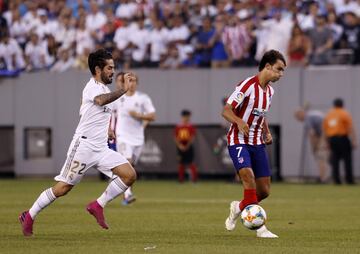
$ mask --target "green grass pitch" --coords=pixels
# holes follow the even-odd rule
[[[277,239],[260,239],[255,237],[255,232],[245,229],[239,222],[234,232],[227,232],[224,227],[224,221],[228,214],[230,201],[242,198],[242,185],[222,181],[179,184],[173,181],[138,181],[134,188],[138,201],[127,207],[122,206],[118,197],[105,208],[105,214],[111,229],[105,231],[97,225],[94,218],[85,211],[86,204],[99,196],[107,183],[89,179],[83,181],[66,196],[58,200],[38,215],[34,228],[35,236],[28,238],[23,237],[18,220],[19,213],[29,207],[42,190],[53,184],[52,180],[0,180],[0,253],[24,253],[28,254],[55,253],[94,253],[98,254],[109,253],[236,253],[360,253],[360,186],[309,185],[291,184],[273,184],[271,196],[261,204],[268,213],[268,228],[281,237]]]

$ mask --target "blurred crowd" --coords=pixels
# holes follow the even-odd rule
[[[1,41],[0,46],[0,64],[1,74],[16,74],[22,71],[34,71],[42,69],[61,72],[71,68],[87,69],[87,55],[95,49],[102,47],[112,52],[117,68],[164,68],[168,69],[187,68],[219,68],[256,65],[263,53],[269,49],[276,49],[286,55],[289,65],[299,66],[333,64],[359,64],[360,60],[359,42],[360,34],[360,0],[320,0],[316,1],[294,0],[128,0],[31,0],[0,0],[1,17],[0,22]]]

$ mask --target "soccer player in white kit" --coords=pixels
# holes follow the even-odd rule
[[[130,81],[127,93],[114,103],[114,107],[116,119],[115,120],[116,149],[120,153],[134,166],[135,166],[141,154],[142,149],[145,140],[144,135],[144,131],[149,122],[154,121],[156,111],[150,98],[147,94],[137,91],[138,81],[138,76],[132,73],[131,74],[134,78]],[[121,204],[126,205],[135,201],[135,198],[130,187],[125,191],[123,203]],[[115,80],[117,89],[123,90],[125,73],[119,73]]]
[[[99,49],[89,55],[88,60],[89,68],[93,76],[86,85],[83,91],[82,98],[82,103],[80,109],[80,120],[71,143],[67,154],[67,158],[59,175],[55,177],[56,184],[42,192],[29,210],[22,213],[19,218],[24,236],[31,236],[33,233],[33,223],[38,213],[53,202],[58,198],[66,194],[79,182],[90,167],[94,167],[112,179],[103,194],[96,200],[88,204],[86,208],[89,213],[94,216],[98,224],[104,229],[108,229],[103,212],[105,205],[116,197],[125,192],[127,188],[133,184],[136,179],[136,173],[134,169],[128,161],[121,154],[109,149],[107,144],[110,119],[113,106],[113,102],[126,93],[132,78],[130,74],[125,75],[124,88],[111,92],[107,85],[112,83],[112,79],[114,74],[114,63],[111,54],[103,49]]]

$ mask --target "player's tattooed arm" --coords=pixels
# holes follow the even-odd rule
[[[96,105],[102,106],[110,103],[114,101],[123,95],[127,92],[130,86],[130,84],[132,81],[133,83],[136,78],[136,76],[132,73],[126,73],[124,76],[124,82],[123,86],[117,89],[116,91],[104,94],[99,95],[94,98],[94,101]]]
[[[99,95],[94,98],[94,102],[96,105],[103,106],[110,103],[114,101],[120,97],[128,91],[124,89],[118,89],[116,91]]]

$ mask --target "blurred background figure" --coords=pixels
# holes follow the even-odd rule
[[[360,26],[359,17],[352,12],[350,11],[344,14],[344,27],[342,36],[340,40],[340,48],[347,49],[349,49],[353,51],[353,61],[352,59],[353,64],[359,64],[360,62]]]
[[[47,46],[45,41],[39,39],[38,35],[34,33],[30,35],[30,41],[26,44],[25,51],[25,57],[27,65],[26,68],[29,71],[38,70],[47,68],[52,65],[53,61],[49,55],[47,50]]]
[[[59,72],[64,72],[69,69],[72,68],[75,62],[75,58],[72,55],[72,53],[70,49],[66,49],[64,48],[59,50],[59,58],[57,62],[51,67],[50,71]]]
[[[316,18],[316,24],[314,28],[309,30],[309,37],[311,41],[312,49],[311,55],[310,64],[317,65],[322,65],[329,64],[331,59],[330,60],[331,54],[331,50],[333,46],[333,38],[331,29],[327,25],[325,16],[319,14]]]
[[[4,59],[5,64],[5,68],[2,69],[4,69],[11,72],[12,71],[16,71],[21,70],[25,68],[25,60],[24,60],[22,51],[18,43],[15,39],[10,37],[10,36],[6,31],[3,36],[0,42],[0,58]]]
[[[229,67],[230,63],[228,59],[228,56],[225,49],[225,45],[222,39],[222,36],[224,32],[225,26],[225,17],[222,15],[220,15],[215,18],[214,24],[214,28],[215,30],[211,38],[209,43],[212,45],[211,68],[222,68]]]
[[[291,37],[289,41],[287,52],[290,66],[305,66],[308,64],[310,52],[311,52],[311,44],[310,40],[306,34],[302,31],[299,25],[295,25],[292,29]]]
[[[327,159],[328,158],[327,154],[328,154],[326,146],[324,142],[322,130],[324,115],[321,111],[317,110],[311,110],[304,107],[299,109],[295,111],[295,118],[299,121],[304,123],[304,137],[306,136],[310,142],[311,150],[315,160],[317,167],[319,175],[317,182],[320,183],[325,183],[326,181],[328,168]]]
[[[129,83],[128,91],[118,100],[114,102],[114,108],[116,112],[115,132],[116,138],[116,150],[120,153],[135,167],[140,157],[145,141],[145,129],[149,123],[155,120],[156,111],[151,99],[148,95],[137,90],[139,80],[137,75],[133,73],[130,73],[132,78]],[[124,199],[122,203],[123,205],[127,205],[135,201],[135,198],[132,191],[132,186],[124,192]],[[119,73],[116,77],[116,89],[123,89],[125,82],[125,73]]]
[[[330,162],[332,167],[333,179],[335,184],[341,184],[340,174],[339,169],[340,165],[340,161],[343,160],[345,165],[345,179],[348,184],[354,184],[352,161],[352,150],[356,148],[357,146],[356,136],[352,121],[352,117],[348,111],[343,108],[344,104],[343,100],[339,98],[336,98],[333,103],[333,107],[326,115],[324,119],[323,127],[324,131],[331,153]]]
[[[178,165],[178,179],[180,183],[184,182],[185,174],[186,167],[189,167],[191,172],[191,180],[196,183],[198,176],[197,168],[194,163],[194,149],[193,144],[196,134],[196,130],[194,126],[190,123],[191,117],[191,111],[184,109],[181,113],[181,123],[176,126],[175,131],[175,141],[177,149],[178,159],[179,164]]]

